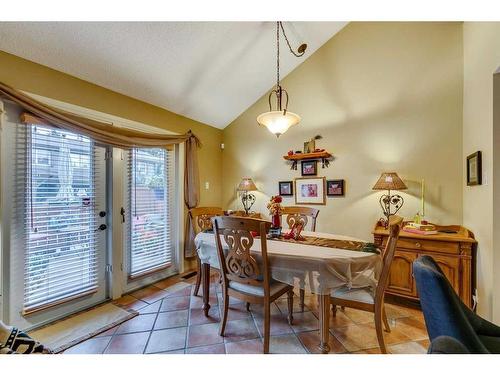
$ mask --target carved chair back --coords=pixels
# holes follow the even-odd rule
[[[316,220],[319,213],[319,209],[297,206],[284,206],[282,213],[282,217],[286,215],[286,223],[290,229],[296,223],[302,223],[304,230],[308,230],[306,228],[310,218],[311,224],[310,228],[313,233],[316,229]]]
[[[265,295],[269,295],[270,275],[270,269],[267,254],[267,241],[266,236],[271,226],[270,222],[258,219],[237,217],[219,216],[213,219],[219,262],[221,266],[222,276],[224,287],[228,287],[230,281],[235,281],[240,283],[263,287]],[[262,261],[260,265],[251,253],[251,248],[255,242],[251,232],[256,232],[259,237],[261,248],[261,255]],[[224,249],[223,242],[227,245],[227,250]]]
[[[194,232],[196,234],[208,229],[212,229],[212,223],[211,219],[215,216],[222,216],[223,212],[222,208],[216,207],[198,207],[190,210],[189,213],[190,214]]]
[[[394,214],[390,219],[389,226],[389,235],[384,251],[382,255],[383,261],[382,270],[378,282],[375,293],[375,300],[377,304],[383,301],[385,290],[387,286],[389,278],[390,273],[390,269],[395,252],[402,222],[403,218]]]

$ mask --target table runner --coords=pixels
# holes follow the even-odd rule
[[[283,237],[273,238],[269,238],[269,240],[277,241],[281,241],[291,243],[302,244],[332,248],[348,250],[356,251],[360,251],[367,246],[365,242],[350,240],[346,240],[329,238],[312,236],[302,236],[303,240],[296,240],[292,238],[288,239]]]

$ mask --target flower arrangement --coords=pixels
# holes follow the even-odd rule
[[[281,205],[282,201],[282,197],[280,196],[272,196],[269,203],[268,203],[267,207],[269,211],[270,215],[281,215],[283,210],[283,208]]]

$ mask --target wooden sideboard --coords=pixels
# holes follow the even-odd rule
[[[419,301],[415,281],[413,277],[412,262],[422,255],[429,255],[438,263],[453,287],[464,303],[471,308],[473,307],[473,296],[475,288],[476,250],[476,241],[472,232],[461,226],[453,225],[451,226],[437,226],[437,230],[452,230],[458,233],[441,233],[430,235],[420,235],[401,231],[391,269],[388,286],[386,293],[390,296],[401,297],[414,302]],[[379,247],[384,248],[388,238],[389,232],[378,223],[373,230],[374,242]]]

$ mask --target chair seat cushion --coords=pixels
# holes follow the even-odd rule
[[[229,281],[229,288],[233,289],[240,292],[247,294],[259,296],[264,296],[264,289],[263,287],[246,284],[234,281]],[[270,295],[273,295],[279,292],[284,290],[289,287],[289,285],[273,280],[272,280],[270,284]]]
[[[348,300],[371,304],[374,304],[374,297],[371,291],[371,289],[367,288],[353,288],[349,289],[349,288],[345,286],[332,291],[331,297]]]

